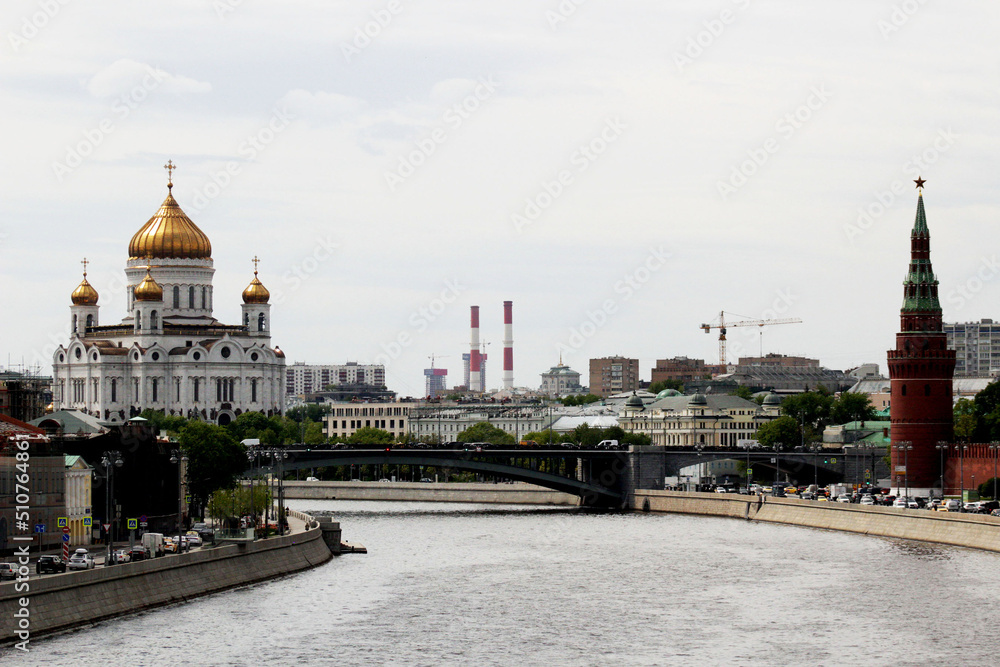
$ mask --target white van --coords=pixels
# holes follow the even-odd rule
[[[148,551],[150,558],[159,557],[164,555],[164,549],[163,534],[159,533],[144,533],[141,539],[141,543]]]

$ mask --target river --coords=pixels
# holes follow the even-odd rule
[[[666,515],[593,513],[575,508],[301,500],[288,502],[294,509],[332,512],[341,521],[345,539],[366,545],[369,554],[348,554],[310,571],[32,642],[30,654],[17,656],[4,648],[3,663],[50,665],[297,665],[301,664],[636,665],[881,665],[994,664],[998,642],[990,621],[1000,581],[1000,555],[956,548],[728,519]]]

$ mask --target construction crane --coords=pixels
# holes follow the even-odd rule
[[[428,357],[430,359],[431,363],[431,369],[434,369],[435,359],[438,358],[446,358],[452,355],[438,355],[431,353],[433,354]]]
[[[801,319],[797,318],[746,320],[734,322],[726,323],[724,318],[725,314],[724,311],[720,311],[719,324],[702,324],[701,327],[706,333],[710,333],[711,329],[716,328],[720,330],[719,335],[719,351],[720,365],[724,366],[727,364],[726,349],[726,336],[727,328],[732,327],[736,327],[757,326],[762,328],[768,325],[788,324],[795,323],[802,323]]]

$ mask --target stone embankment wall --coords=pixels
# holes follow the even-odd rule
[[[940,512],[826,502],[805,501],[796,499],[708,493],[688,493],[665,491],[637,490],[631,507],[638,510],[717,516],[851,532],[869,535],[932,542],[1000,552],[1000,518],[984,515]]]
[[[18,640],[15,613],[20,607],[19,598],[29,598],[30,638],[64,629],[78,627],[103,619],[182,601],[226,589],[270,579],[316,566],[331,559],[332,555],[316,522],[308,516],[311,527],[304,532],[242,544],[229,544],[188,553],[110,567],[37,578],[34,573],[35,554],[31,556],[29,591],[17,593],[14,582],[0,583],[0,643]]]
[[[319,482],[285,481],[284,494],[286,499],[314,499],[412,501],[556,505],[579,505],[580,500],[578,496],[551,490],[531,484],[448,483],[372,482]]]

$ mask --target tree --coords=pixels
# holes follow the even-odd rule
[[[654,394],[657,394],[667,389],[673,389],[683,393],[683,388],[684,386],[682,381],[675,379],[670,379],[653,382],[648,388],[648,391]]]
[[[753,400],[753,393],[749,387],[740,385],[730,394],[746,400]]]
[[[868,395],[860,393],[853,393],[843,392],[832,404],[830,410],[830,423],[837,424],[844,424],[854,421],[869,421],[877,418],[876,411]]]
[[[596,402],[601,400],[601,398],[593,394],[588,394],[586,395],[573,395],[564,397],[561,401],[564,406],[572,406],[585,405]]]
[[[956,403],[954,407],[954,435],[957,440],[963,442],[969,442],[975,433],[978,421],[975,413],[976,407],[974,402],[966,398],[960,398]]]
[[[760,426],[755,434],[755,438],[763,447],[772,447],[776,444],[780,444],[786,447],[800,444],[800,434],[799,423],[793,418],[789,416],[782,416]]]
[[[231,434],[226,428],[196,420],[188,422],[179,434],[179,441],[182,449],[189,459],[187,469],[188,488],[196,504],[202,507],[215,490],[230,488],[236,484],[236,480],[248,467],[246,450]]]
[[[791,395],[782,400],[781,413],[799,422],[811,427],[815,432],[821,432],[828,422],[833,401],[829,391],[817,391]]]
[[[352,444],[377,445],[391,445],[394,441],[392,434],[384,430],[372,427],[362,427],[354,432],[346,441]]]
[[[487,422],[481,422],[469,427],[461,432],[456,436],[456,440],[462,442],[487,442],[498,445],[516,445],[514,436],[498,428]]]
[[[974,440],[980,442],[990,442],[1000,439],[1000,382],[994,381],[976,395],[974,399],[974,411],[975,421]]]
[[[177,436],[187,422],[187,419],[181,416],[170,415],[166,415],[163,411],[150,409],[145,409],[139,416],[147,420],[154,434],[164,431],[173,436]]]

